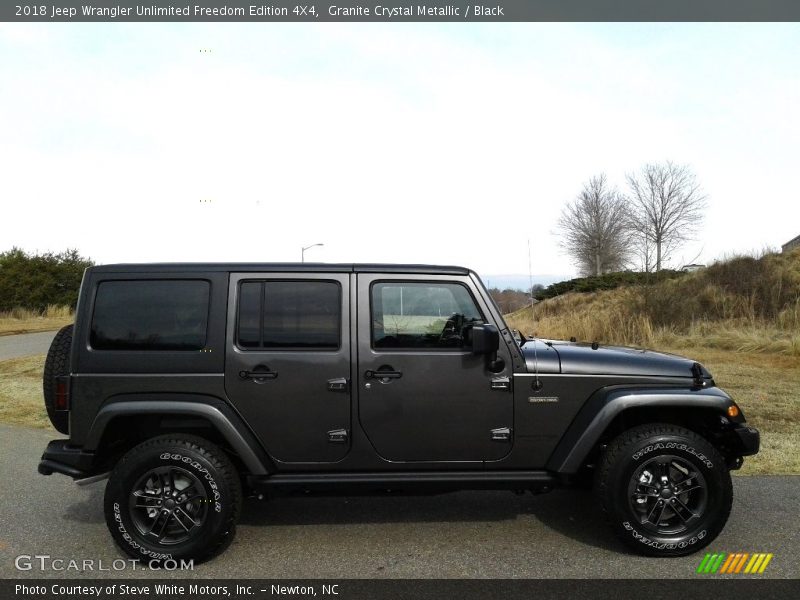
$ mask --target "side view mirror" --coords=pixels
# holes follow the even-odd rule
[[[499,348],[499,332],[495,325],[488,324],[477,324],[472,327],[471,333],[472,341],[472,352],[477,355],[479,354],[490,355],[495,354]]]
[[[500,372],[505,366],[504,360],[498,358],[497,354],[500,343],[499,332],[496,326],[489,324],[477,324],[472,327],[471,333],[472,341],[472,352],[476,355],[485,355],[488,369],[493,372]]]

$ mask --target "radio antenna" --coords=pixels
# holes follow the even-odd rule
[[[533,291],[532,268],[532,264],[530,238],[527,239],[528,252],[529,280],[529,292],[531,319],[533,329],[532,336],[534,355],[534,378],[533,389],[537,392],[543,387],[539,379],[537,342],[536,335],[534,318],[534,300]]]
[[[528,249],[528,255],[529,277],[529,294],[531,309],[531,315],[533,321],[533,292],[532,269],[532,261],[531,254],[530,237],[527,241]]]

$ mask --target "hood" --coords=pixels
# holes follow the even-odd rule
[[[540,339],[529,339],[521,348],[524,357],[526,362],[526,367],[529,372],[533,372],[537,371],[542,374],[557,373],[561,373],[561,364],[558,353],[549,341],[546,342]]]
[[[537,356],[540,373],[593,374],[644,376],[677,377],[691,378],[695,361],[676,355],[634,348],[598,345],[594,350],[592,344],[545,340],[530,340],[521,347],[528,371],[534,371],[534,349]],[[701,366],[703,378],[711,378],[710,373]]]

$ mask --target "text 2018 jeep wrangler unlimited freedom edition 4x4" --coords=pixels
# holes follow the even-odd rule
[[[593,479],[600,506],[612,529],[641,553],[660,556],[689,554],[708,544],[722,530],[732,506],[731,470],[759,449],[759,432],[745,425],[741,411],[701,365],[685,358],[642,350],[553,341],[515,339],[477,275],[465,268],[407,265],[243,264],[165,264],[96,266],[85,271],[74,325],[63,328],[52,342],[44,373],[44,397],[53,426],[70,437],[50,442],[38,466],[41,474],[63,473],[76,479],[110,477],[105,491],[105,515],[114,540],[131,556],[151,560],[208,558],[233,536],[243,492],[264,496],[297,492],[348,493],[412,492],[428,493],[467,489],[548,490]]]

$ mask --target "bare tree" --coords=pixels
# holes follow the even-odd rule
[[[586,183],[577,198],[563,208],[558,224],[562,248],[570,255],[582,273],[599,275],[603,273],[623,269],[628,262],[629,252],[628,240],[630,229],[627,222],[627,210],[625,198],[607,183],[605,174],[593,177]]]
[[[706,206],[706,198],[697,182],[694,174],[688,166],[677,165],[669,161],[661,164],[647,164],[637,173],[628,175],[627,179],[630,190],[631,217],[630,222],[632,237],[635,241],[645,270],[659,271],[677,247],[694,237],[703,218],[703,212]]]
[[[629,217],[629,238],[631,246],[631,253],[635,256],[642,272],[651,272],[655,270],[656,266],[656,251],[655,244],[649,231],[643,228],[637,227],[634,218]]]

